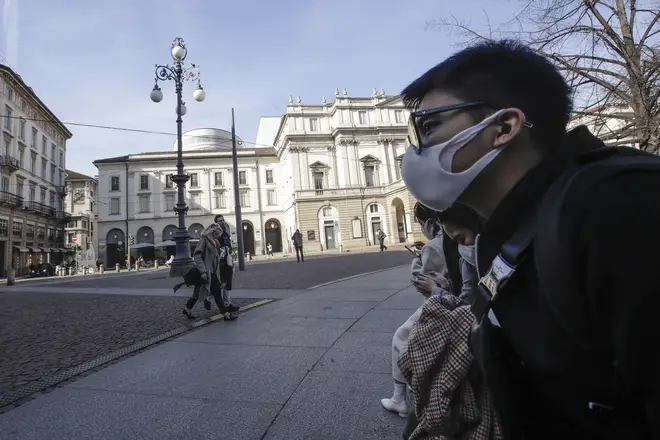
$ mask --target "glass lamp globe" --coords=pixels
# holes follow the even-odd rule
[[[182,116],[186,115],[187,111],[187,109],[184,103],[183,105],[182,103],[181,108],[181,116]],[[176,112],[176,109],[175,110]]]
[[[172,56],[175,60],[180,61],[184,58],[186,54],[186,50],[184,48],[177,44],[172,47],[171,52]]]
[[[197,102],[201,102],[205,100],[206,94],[204,90],[201,86],[197,86],[199,87],[194,91],[193,96],[193,97]]]
[[[156,103],[161,102],[163,98],[163,94],[161,90],[156,86],[155,86],[150,95],[151,100]]]

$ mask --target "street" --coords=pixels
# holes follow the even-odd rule
[[[0,408],[23,399],[33,393],[52,386],[87,369],[85,364],[104,356],[115,359],[121,356],[112,356],[130,345],[129,354],[147,346],[144,341],[172,332],[179,334],[192,328],[201,320],[207,320],[218,313],[214,305],[213,311],[205,311],[199,303],[195,309],[196,320],[190,321],[181,314],[182,304],[192,291],[184,287],[173,295],[171,286],[181,280],[168,277],[168,270],[141,272],[29,280],[12,286],[0,286],[0,340],[4,356],[0,358]],[[235,272],[233,299],[240,307],[266,299],[275,300],[292,296],[310,287],[354,275],[408,264],[411,258],[405,250],[392,252],[329,256],[308,259],[305,263],[298,263],[293,259],[246,263],[246,272]],[[97,361],[94,366],[102,365],[106,361]],[[157,342],[168,339],[162,336]]]

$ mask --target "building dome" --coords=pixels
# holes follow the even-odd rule
[[[231,150],[232,147],[231,132],[222,129],[206,128],[201,128],[188,131],[183,134],[182,143],[184,152],[218,150]],[[246,148],[245,143],[240,137],[236,136],[237,148]],[[173,150],[177,152],[177,142],[175,139]]]

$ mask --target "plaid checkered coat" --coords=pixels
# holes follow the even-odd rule
[[[474,318],[469,306],[453,295],[432,296],[425,302],[421,316],[411,333],[407,347],[398,358],[398,364],[412,391],[418,425],[411,435],[409,440],[499,440],[503,438],[488,394],[485,390],[479,369],[470,351],[468,344],[469,331]]]

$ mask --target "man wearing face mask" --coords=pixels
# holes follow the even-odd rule
[[[660,439],[660,350],[654,349],[656,313],[660,308],[660,285],[653,275],[660,266],[660,203],[648,200],[648,194],[657,194],[660,188],[657,158],[624,148],[607,149],[582,126],[565,133],[572,107],[572,91],[555,67],[546,59],[519,43],[508,41],[488,41],[460,51],[418,78],[403,91],[403,100],[412,111],[410,124],[411,146],[403,158],[403,178],[414,197],[429,207],[442,211],[459,202],[475,210],[486,220],[476,240],[476,263],[480,279],[476,311],[477,321],[469,340],[495,402],[506,439]]]

